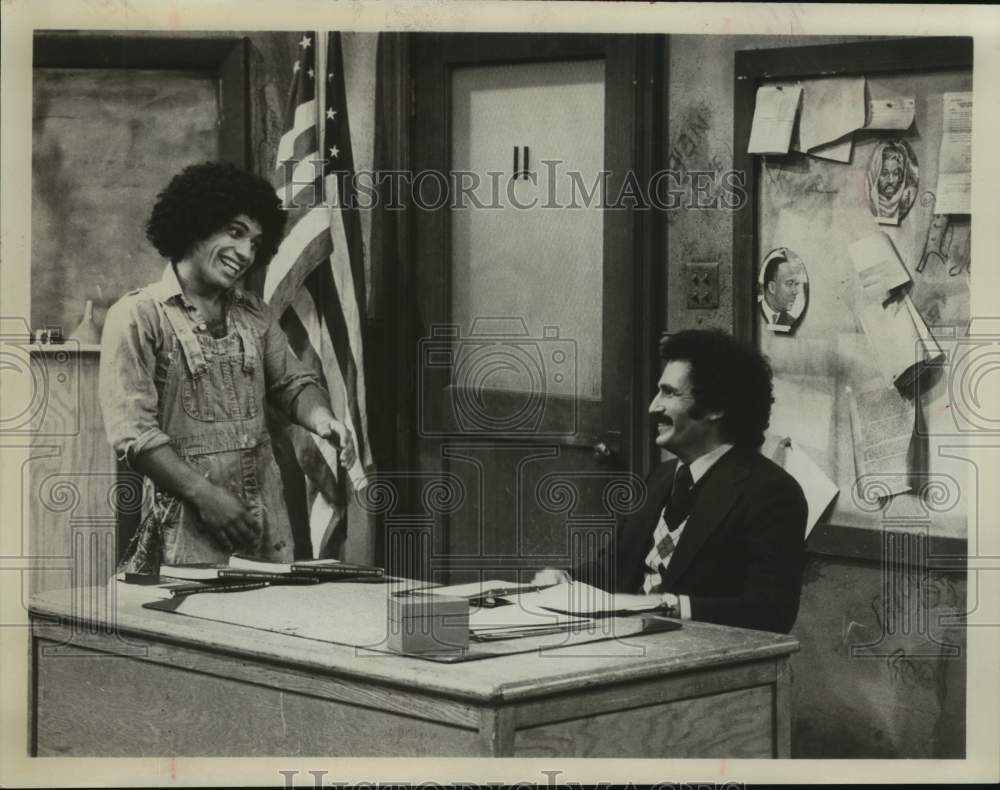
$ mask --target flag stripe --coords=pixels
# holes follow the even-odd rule
[[[318,148],[316,121],[316,114],[317,104],[314,98],[303,102],[295,108],[294,126],[280,138],[276,161],[278,166],[283,162],[292,159],[301,159],[303,155],[298,153],[311,141],[309,148],[314,149]]]
[[[342,304],[330,266],[322,265],[314,270],[305,283],[324,321],[332,343],[340,378],[346,391],[348,408],[351,420],[355,427],[354,433],[359,455],[362,451],[364,438],[356,429],[361,425],[357,402],[357,398],[350,396],[357,391],[357,381],[356,366],[350,350],[349,332],[343,311],[339,309]]]
[[[323,208],[312,209],[292,230],[286,238],[287,248],[284,242],[268,268],[264,289],[264,297],[279,314],[285,309],[310,273],[319,263],[327,258],[332,250],[332,241],[329,229],[329,212]],[[291,253],[287,255],[281,254],[287,249]]]
[[[276,193],[286,209],[312,208],[322,206],[323,202],[322,183],[323,174],[322,165],[317,147],[313,146],[304,153],[302,157],[298,160],[287,181],[276,189]]]

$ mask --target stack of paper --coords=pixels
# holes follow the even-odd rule
[[[651,595],[637,595],[608,592],[578,581],[551,586],[536,592],[519,595],[516,600],[522,604],[530,607],[582,617],[625,615],[651,611],[661,608],[663,604],[659,596]]]
[[[474,639],[506,639],[543,634],[559,631],[576,630],[592,625],[597,618],[652,612],[663,607],[659,596],[633,595],[610,593],[580,582],[568,582],[526,592],[512,592],[504,597],[507,605],[474,609],[470,615],[470,631]]]

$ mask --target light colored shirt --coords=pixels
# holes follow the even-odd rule
[[[207,333],[207,328],[193,303],[185,297],[172,265],[167,264],[159,281],[125,295],[109,309],[102,335],[99,394],[108,439],[120,459],[130,463],[139,453],[170,443],[171,438],[163,429],[161,399],[166,367],[178,361],[170,356],[176,334],[159,305],[173,302],[180,305],[196,323],[194,331]],[[295,397],[309,384],[323,387],[316,374],[292,354],[285,335],[268,305],[255,295],[234,287],[227,294],[229,311],[240,311],[253,328],[263,352],[263,367],[267,398],[280,412],[291,416]]]
[[[698,481],[732,448],[732,444],[724,443],[694,460],[690,465],[690,469],[693,485],[697,485]],[[654,545],[651,551],[647,554],[645,575],[643,580],[642,591],[649,593],[655,585],[660,584],[661,580],[660,566],[667,567],[673,556],[673,552],[665,558],[661,558]],[[691,619],[690,600],[687,595],[678,595],[681,619]],[[675,552],[688,521],[686,517],[677,528],[669,533],[675,544]],[[675,476],[683,465],[680,461],[675,470]],[[664,517],[662,511],[660,517],[661,523]]]

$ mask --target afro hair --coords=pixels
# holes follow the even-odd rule
[[[173,263],[183,259],[195,245],[222,229],[229,221],[242,214],[255,220],[261,225],[262,237],[256,260],[266,265],[274,255],[282,238],[287,216],[272,185],[264,179],[229,164],[203,163],[189,166],[176,175],[158,195],[146,228],[146,236],[159,253]]]

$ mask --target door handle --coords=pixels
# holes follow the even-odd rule
[[[620,459],[620,440],[621,434],[617,431],[609,431],[603,440],[597,442],[593,447],[593,451],[595,460],[599,465],[606,466],[618,466]]]

